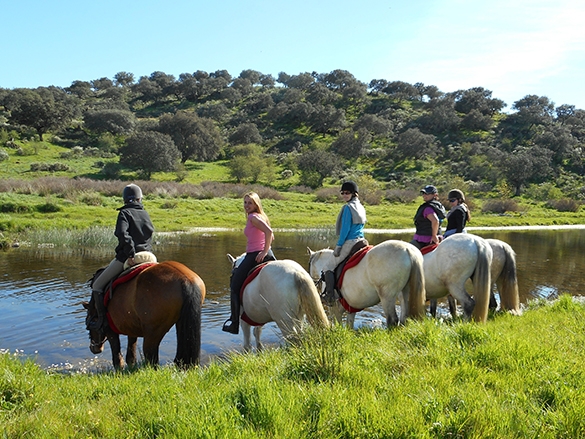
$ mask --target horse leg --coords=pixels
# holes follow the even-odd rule
[[[143,349],[144,355],[146,362],[154,367],[158,367],[159,363],[159,346],[161,341],[163,337],[159,336],[145,336],[143,342]]]
[[[434,319],[436,317],[437,303],[438,303],[437,299],[430,299],[429,310],[429,312]]]
[[[396,310],[396,299],[390,299],[387,295],[383,295],[385,296],[381,300],[381,305],[383,309],[386,316],[386,324],[388,329],[392,327],[397,326],[399,322],[399,319]],[[405,316],[406,313],[404,308],[407,308],[407,305],[403,303],[403,309],[401,314]]]
[[[343,314],[345,310],[339,301],[336,301],[330,308],[333,315],[333,317],[336,323],[341,325],[342,324],[342,320]]]
[[[356,313],[348,313],[347,318],[347,326],[348,328],[353,330],[354,328],[355,319]]]
[[[465,317],[469,319],[471,318],[473,311],[475,307],[475,300],[464,290],[450,292],[453,297],[453,302],[456,298],[461,304],[464,312]]]
[[[254,326],[253,332],[255,337],[256,343],[256,347],[257,351],[259,351],[263,350],[263,346],[261,342],[261,340],[262,326],[256,326],[255,328]]]
[[[454,298],[450,293],[447,297],[449,310],[452,317],[454,320],[457,316],[457,309],[456,302]]]
[[[121,370],[124,366],[124,362],[123,357],[121,353],[121,349],[120,338],[118,334],[109,334],[108,339],[112,353],[112,357],[113,365],[116,370]]]
[[[240,321],[243,335],[243,348],[245,352],[250,352],[251,350],[251,327],[248,323],[243,320]]]
[[[126,364],[130,367],[131,367],[135,366],[136,362],[137,341],[137,337],[132,337],[128,336],[128,342],[126,354]]]

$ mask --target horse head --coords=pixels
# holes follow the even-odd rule
[[[104,351],[104,345],[107,339],[107,337],[103,330],[95,329],[96,325],[92,325],[97,319],[97,312],[95,307],[92,302],[94,299],[92,298],[89,303],[84,301],[82,304],[87,311],[85,323],[86,324],[86,328],[89,332],[90,343],[89,350],[94,354],[98,354]]]
[[[333,252],[334,251],[328,248],[316,251],[312,251],[308,246],[307,248],[307,252],[309,255],[309,273],[312,278],[316,281],[321,278],[322,272],[329,270],[333,270],[335,267],[335,262]]]
[[[243,253],[236,258],[235,258],[230,254],[229,253],[226,255],[229,261],[232,266],[232,270],[236,269],[241,263],[246,255],[246,253]]]

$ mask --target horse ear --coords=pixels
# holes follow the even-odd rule
[[[309,256],[313,255],[314,252],[308,247],[307,248],[307,253]]]
[[[233,266],[233,262],[234,263],[236,259],[230,254],[229,253],[226,255],[231,265],[232,264]]]

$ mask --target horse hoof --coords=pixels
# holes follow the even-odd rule
[[[239,326],[238,322],[232,322],[231,320],[227,320],[224,324],[222,328],[222,331],[227,332],[233,334],[238,334],[239,332]]]

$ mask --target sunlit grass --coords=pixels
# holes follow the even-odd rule
[[[582,365],[585,360],[585,308],[567,295],[555,303],[540,302],[529,307],[521,318],[499,313],[485,324],[458,322],[449,324],[427,319],[392,330],[368,329],[353,331],[338,327],[322,332],[310,330],[294,345],[257,354],[232,354],[207,366],[184,372],[169,366],[156,369],[144,367],[132,372],[65,375],[47,373],[30,361],[24,362],[10,354],[0,355],[0,435],[10,437],[226,437],[232,438],[281,437],[287,438],[390,437],[444,438],[451,437],[488,438],[517,437],[583,437],[585,433],[585,383]]]

